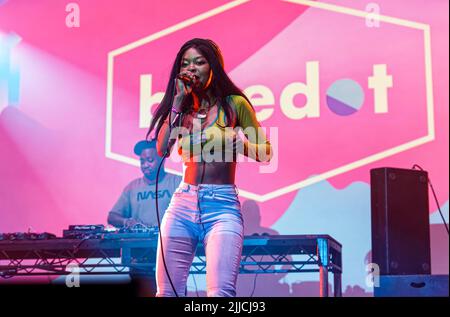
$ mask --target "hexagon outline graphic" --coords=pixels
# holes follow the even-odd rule
[[[344,173],[360,167],[428,143],[435,139],[434,107],[432,79],[431,38],[430,25],[383,15],[377,15],[378,21],[392,24],[423,31],[424,35],[425,71],[426,93],[427,121],[427,135],[417,138],[413,140],[374,154],[295,183],[261,195],[248,191],[240,189],[240,196],[260,202],[266,201]],[[139,167],[139,161],[121,154],[115,153],[111,151],[112,137],[112,107],[113,85],[114,57],[122,54],[162,37],[223,12],[234,8],[251,0],[236,0],[203,13],[183,21],[175,25],[114,50],[108,53],[107,78],[107,97],[106,120],[105,147],[105,157]],[[281,0],[281,1],[293,3],[362,18],[366,18],[369,13],[365,11],[316,1],[304,0]],[[174,174],[181,175],[181,173],[175,170],[166,168],[166,171]]]

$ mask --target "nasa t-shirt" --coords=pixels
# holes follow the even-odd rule
[[[172,174],[166,173],[158,185],[158,194],[155,190],[156,184],[150,184],[145,176],[134,180],[125,187],[121,195],[110,212],[111,213],[116,213],[126,218],[133,218],[148,226],[157,226],[156,209],[155,198],[158,197],[158,203],[160,218],[161,219],[170,202],[173,194],[181,182],[182,177]]]

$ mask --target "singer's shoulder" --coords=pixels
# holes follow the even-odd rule
[[[229,95],[227,98],[228,103],[235,107],[237,109],[235,110],[240,110],[242,108],[246,109],[250,108],[251,110],[252,106],[251,105],[246,98],[240,95]]]

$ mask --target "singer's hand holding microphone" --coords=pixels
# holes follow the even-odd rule
[[[176,93],[173,106],[176,109],[181,112],[182,103],[187,96],[192,93],[192,90],[197,88],[199,82],[198,77],[190,72],[180,72],[175,79]]]
[[[188,95],[192,93],[193,88],[198,86],[199,78],[190,72],[182,72],[176,76],[175,81],[176,93],[173,102],[171,112],[166,120],[168,120],[169,127],[169,134],[171,134],[170,130],[171,131],[174,126],[181,124],[183,115],[183,104],[185,99]],[[170,150],[177,139],[169,136],[169,138],[167,141],[167,147],[164,156],[167,157],[170,155]],[[177,115],[171,116],[174,111]]]

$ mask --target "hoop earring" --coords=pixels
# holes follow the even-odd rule
[[[212,70],[210,70],[210,74],[208,79],[203,89],[206,90],[210,85],[212,81],[213,74]]]

